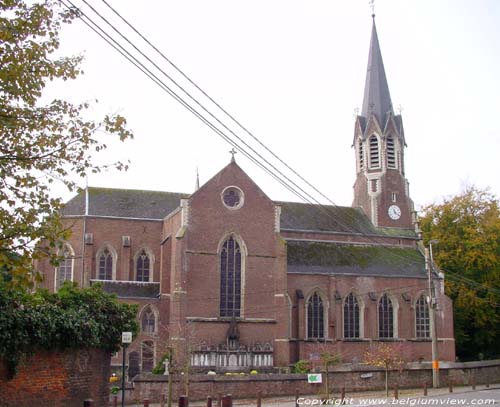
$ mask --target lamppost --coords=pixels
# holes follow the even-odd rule
[[[426,249],[426,260],[428,271],[429,297],[430,328],[431,332],[432,348],[431,347],[432,359],[433,387],[438,389],[439,385],[439,365],[438,354],[437,339],[436,318],[435,313],[437,304],[433,284],[433,275],[432,275],[434,267],[432,247],[432,244],[437,244],[438,240],[429,240],[429,250]]]

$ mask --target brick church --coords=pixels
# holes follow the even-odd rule
[[[340,353],[344,362],[359,362],[369,347],[383,341],[398,343],[406,360],[431,360],[430,322],[427,298],[429,287],[423,248],[404,170],[404,150],[406,146],[401,115],[394,114],[375,26],[373,22],[362,110],[355,120],[353,146],[355,157],[353,172],[355,177],[353,206],[345,207],[274,201],[261,190],[237,163],[233,156],[229,164],[192,194],[120,189],[88,188],[67,202],[63,216],[74,232],[61,251],[64,259],[57,269],[41,263],[45,286],[56,291],[66,279],[85,287],[101,281],[105,290],[116,294],[121,300],[138,304],[140,333],[129,349],[129,376],[142,371],[151,371],[170,346],[188,359],[193,367],[206,370],[263,370],[289,366],[300,359],[316,359],[321,352],[332,351]],[[436,315],[439,355],[441,360],[455,360],[455,349],[451,301],[444,294],[442,277],[436,272],[434,282],[438,308]]]

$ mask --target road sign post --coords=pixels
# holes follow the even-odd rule
[[[132,332],[122,332],[122,348],[123,352],[122,363],[122,403],[122,407],[125,407],[125,376],[126,354],[126,348],[132,341]]]

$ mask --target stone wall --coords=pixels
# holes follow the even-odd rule
[[[324,385],[308,384],[306,375],[290,374],[261,374],[257,375],[233,376],[215,375],[190,375],[189,398],[193,400],[201,400],[209,396],[215,397],[219,394],[231,394],[235,398],[255,398],[259,390],[264,395],[280,396],[285,395],[293,395],[297,391],[303,395],[317,394],[321,395],[324,390]],[[343,365],[332,368],[329,373],[330,387],[337,396],[344,385],[347,392],[380,389],[384,389],[384,370],[362,365]],[[500,360],[493,361],[457,363],[441,363],[440,375],[441,385],[446,386],[450,377],[456,385],[470,385],[473,375],[477,384],[492,383],[500,383]],[[157,376],[149,374],[144,374],[136,377],[133,388],[128,391],[126,396],[129,401],[142,400],[147,397],[152,401],[159,401],[162,394],[166,395],[168,378],[164,376]],[[421,387],[425,382],[430,385],[432,381],[432,372],[430,363],[413,363],[400,373],[396,371],[390,372],[389,381],[391,387],[397,383],[402,388]],[[183,384],[174,379],[173,392],[174,401],[181,394],[185,394]]]
[[[23,357],[17,368],[17,372],[14,377],[9,380],[5,362],[0,359],[0,407],[30,407],[34,406],[55,407],[81,407],[84,400],[90,398],[94,400],[96,407],[106,407],[109,396],[110,353],[103,350],[80,350],[71,349],[61,352],[37,351]]]

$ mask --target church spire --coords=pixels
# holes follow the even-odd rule
[[[377,118],[379,123],[383,126],[387,119],[387,113],[393,113],[393,109],[384,67],[376,28],[375,21],[375,14],[372,15],[373,21],[372,30],[369,54],[367,71],[362,109],[361,115],[368,119],[373,112]]]

